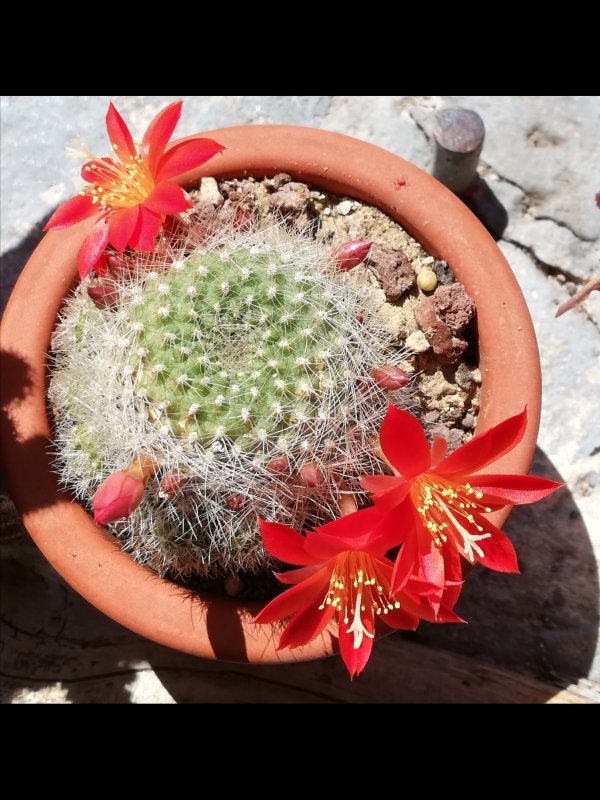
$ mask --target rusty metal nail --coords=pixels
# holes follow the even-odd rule
[[[433,132],[436,147],[434,156],[433,175],[453,192],[459,196],[469,190],[478,180],[477,168],[485,137],[485,126],[481,117],[475,111],[459,108],[443,110],[437,115],[436,126]]]

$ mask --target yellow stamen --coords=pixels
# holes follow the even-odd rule
[[[492,509],[479,502],[485,497],[482,491],[475,492],[469,483],[462,485],[430,473],[425,473],[415,480],[411,488],[411,498],[422,520],[424,526],[429,532],[436,546],[441,547],[448,539],[449,534],[460,553],[473,564],[476,555],[483,558],[484,552],[477,542],[491,537],[491,533],[485,533],[483,527],[477,523],[473,512],[490,513]]]
[[[332,573],[328,590],[319,608],[321,610],[331,606],[339,616],[340,624],[349,625],[345,632],[353,634],[353,647],[359,649],[365,636],[373,639],[374,635],[367,625],[373,627],[374,616],[387,615],[391,610],[400,609],[400,602],[392,595],[389,583],[375,559],[366,553],[355,551],[347,551],[338,556]]]

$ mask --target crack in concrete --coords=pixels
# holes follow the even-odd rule
[[[481,164],[485,172],[485,177],[491,176],[516,188],[523,194],[522,203],[524,212],[528,214],[533,221],[547,221],[567,230],[577,239],[581,242],[591,244],[596,242],[596,238],[590,238],[578,233],[567,223],[548,215],[536,215],[531,212],[532,203],[530,193],[521,185],[518,182],[500,174],[492,165],[482,160]],[[584,282],[584,279],[579,278],[575,281],[580,283]]]
[[[559,220],[547,215],[541,215],[537,216],[532,214],[532,218],[536,221],[549,221],[564,229],[568,230],[575,238],[582,242],[591,244],[597,242],[596,238],[589,238],[577,233],[573,228],[563,221]]]
[[[535,267],[545,275],[558,281],[563,289],[565,285],[558,279],[562,278],[566,281],[579,285],[586,283],[586,280],[578,277],[566,269],[549,264],[538,257],[533,248],[518,241],[504,236],[501,240],[510,244],[522,251],[531,259]],[[592,325],[600,332],[600,324],[583,306],[579,306],[581,311]]]
[[[585,284],[587,280],[576,275],[569,270],[546,262],[539,257],[531,246],[526,245],[519,241],[505,236],[502,240],[513,245],[527,254],[533,261],[536,267],[548,276],[557,279],[563,278],[566,281],[579,285]]]
[[[422,123],[417,120],[413,115],[410,107],[405,107],[409,117],[419,131],[423,136],[427,144],[432,145],[433,143],[433,139],[432,137],[425,128]]]

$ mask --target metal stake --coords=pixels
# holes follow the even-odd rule
[[[436,144],[433,175],[453,192],[460,196],[469,190],[477,180],[477,168],[485,137],[485,126],[481,117],[472,110],[459,108],[445,110],[439,113],[433,135]]]

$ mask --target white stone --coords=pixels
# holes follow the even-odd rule
[[[202,179],[200,189],[200,202],[210,204],[214,206],[219,206],[223,204],[224,199],[219,190],[217,182],[214,178],[209,177]]]

